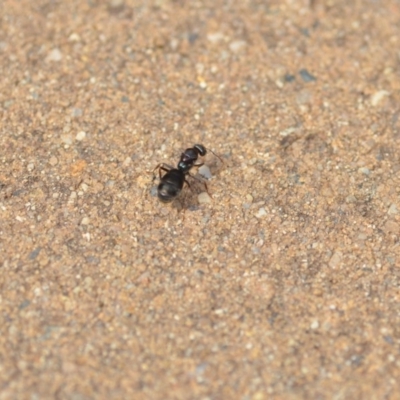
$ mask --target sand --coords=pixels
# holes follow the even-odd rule
[[[325,399],[397,399],[400,391],[400,200],[400,102],[400,5],[398,1],[205,1],[98,1],[2,0],[0,10],[0,399],[198,399],[202,400]],[[172,204],[159,203],[152,169],[159,163],[177,164],[182,151],[198,142],[221,157],[223,163],[209,151],[204,160],[213,177],[206,182],[210,197],[201,181],[188,177],[190,184]]]

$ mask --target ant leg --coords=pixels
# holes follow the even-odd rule
[[[160,163],[154,168],[153,173],[153,183],[156,177],[154,173],[158,168],[159,173],[159,177],[160,179],[162,178],[161,174],[161,170],[165,172],[169,172],[169,171],[174,168],[169,165],[164,163]]]
[[[205,187],[207,193],[212,199],[212,196],[208,189],[208,187],[206,183],[206,182],[203,181],[203,183]]]
[[[173,169],[173,167],[167,164],[163,163],[159,163],[153,170],[153,175],[155,170],[156,171],[158,168],[159,170],[162,169],[164,171],[168,172],[169,171],[172,169]]]
[[[207,183],[204,180],[200,179],[193,175],[189,173],[189,176],[200,182],[204,184],[206,190],[209,196],[212,198],[212,196],[208,189]],[[187,183],[189,183],[186,180],[184,181]],[[190,188],[190,185],[189,186]]]
[[[191,191],[192,189],[188,181],[187,182],[186,178],[184,182],[187,184]]]
[[[218,159],[219,157],[219,160],[223,163],[224,163],[221,157],[219,156],[214,152],[210,149],[206,149],[209,151],[214,154]]]
[[[196,176],[191,174],[192,173],[188,173],[189,176],[194,179],[200,182],[204,183],[204,181]],[[186,179],[185,181],[187,182]]]

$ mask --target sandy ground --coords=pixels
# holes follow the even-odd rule
[[[400,176],[400,3],[396,1],[313,1],[209,0],[199,1],[1,0],[0,9],[0,399],[211,399],[398,399],[400,395]],[[201,182],[189,177],[191,185],[173,205],[159,203],[151,172],[160,161],[176,165],[183,149],[201,143],[224,159],[222,164],[210,151],[205,160],[214,177],[208,181],[209,199]]]

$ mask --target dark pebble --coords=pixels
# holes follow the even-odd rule
[[[301,28],[300,31],[304,36],[309,37],[310,35],[309,30],[306,28]]]
[[[188,38],[188,40],[190,44],[194,44],[197,40],[199,36],[197,33],[189,33]]]
[[[390,344],[394,344],[394,341],[392,337],[390,336],[384,336],[385,343],[386,342]]]
[[[18,196],[26,192],[25,191],[24,189],[18,189],[12,193],[12,196]]]
[[[26,299],[19,305],[18,309],[19,307],[19,310],[21,310],[29,306],[30,305],[30,301]]]
[[[304,82],[309,82],[316,81],[316,78],[312,75],[305,69],[301,69],[299,72],[300,75]]]
[[[29,254],[28,258],[31,260],[35,260],[39,254],[41,250],[41,248],[39,247],[35,249]]]
[[[86,261],[91,264],[95,264],[96,265],[100,263],[100,259],[98,257],[92,256],[88,256],[87,258],[86,256]]]
[[[289,83],[294,81],[295,80],[295,76],[290,74],[286,74],[284,77],[285,82],[288,82]]]

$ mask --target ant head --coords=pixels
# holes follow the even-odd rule
[[[206,148],[203,145],[199,144],[195,144],[193,147],[200,156],[205,156],[207,152]]]

